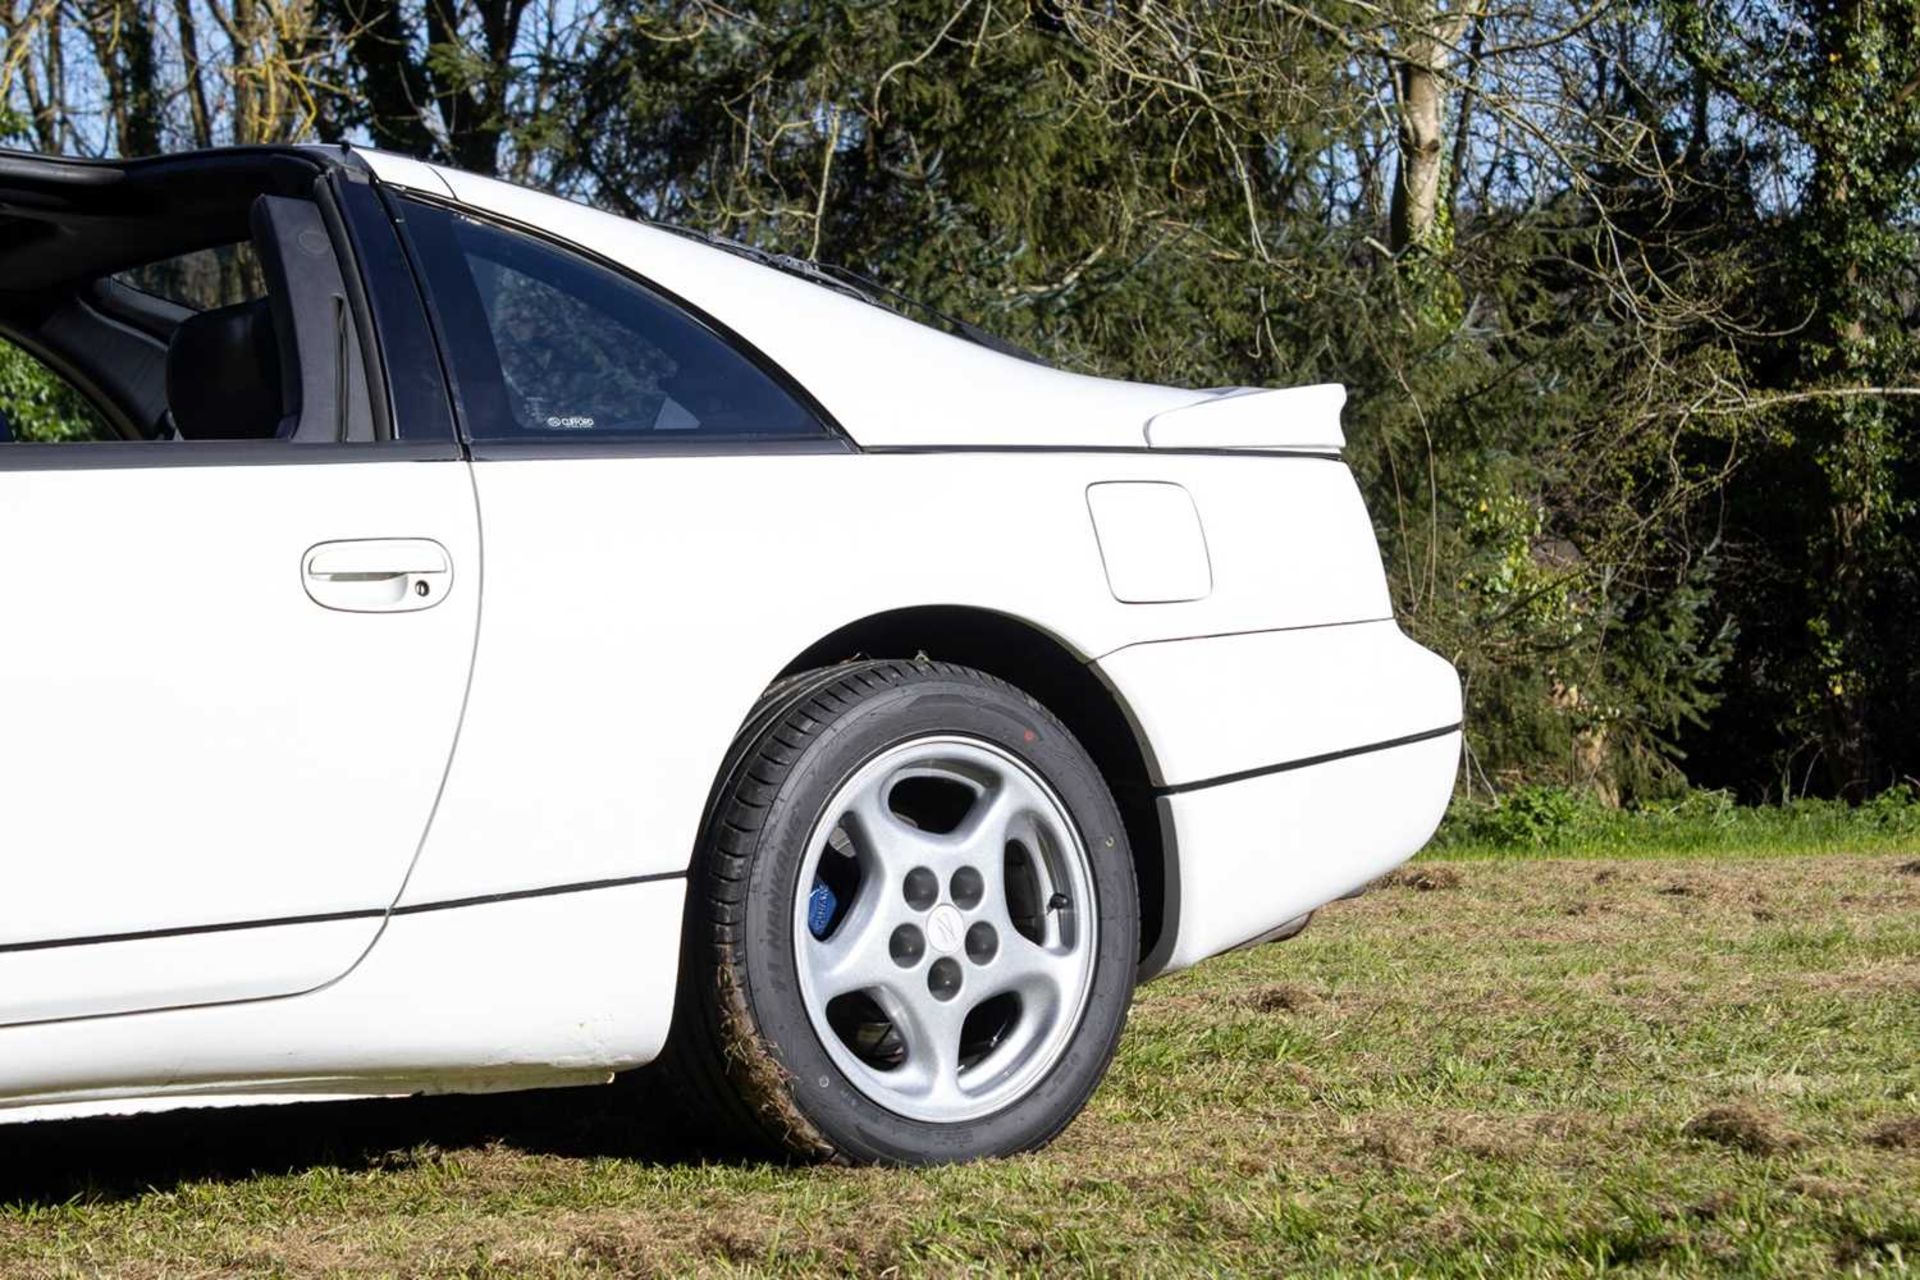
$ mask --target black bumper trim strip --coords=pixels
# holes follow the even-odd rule
[[[378,919],[599,890],[684,878],[685,872],[667,872],[548,886],[386,908],[371,908],[190,926],[180,926],[121,933],[4,943],[0,943],[0,954],[221,933],[279,927]]]
[[[1351,757],[1388,750],[1450,735],[1463,730],[1463,721],[1449,725],[1404,736],[1268,766],[1231,773],[1197,781],[1156,788],[1154,794],[1162,796],[1180,794],[1312,767]]]

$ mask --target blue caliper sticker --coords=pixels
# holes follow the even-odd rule
[[[837,897],[824,881],[816,877],[813,883],[808,902],[808,928],[816,939],[824,937],[837,909]]]

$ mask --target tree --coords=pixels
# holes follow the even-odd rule
[[[1915,244],[1912,219],[1920,191],[1920,5],[1908,0],[1820,0],[1782,5],[1710,0],[1674,8],[1685,55],[1715,97],[1718,113],[1779,156],[1769,176],[1791,193],[1768,231],[1770,257],[1779,266],[1749,358],[1763,387],[1745,408],[1770,429],[1764,453],[1730,493],[1741,554],[1741,589],[1754,607],[1733,680],[1742,711],[1702,744],[1715,755],[1757,755],[1775,763],[1775,790],[1820,789],[1858,796],[1915,771],[1914,709],[1920,709],[1920,666],[1910,658],[1920,637],[1909,602],[1916,588],[1914,402],[1883,391],[1910,387],[1915,373]]]

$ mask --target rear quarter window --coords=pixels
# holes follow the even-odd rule
[[[668,442],[695,439],[787,439],[825,436],[828,430],[812,410],[734,344],[669,298],[605,265],[526,234],[424,205],[420,216],[408,216],[422,247],[440,316],[459,374],[471,433],[477,439],[617,439]]]

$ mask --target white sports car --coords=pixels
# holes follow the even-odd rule
[[[1307,914],[1413,854],[1445,809],[1461,743],[1457,676],[1396,627],[1370,520],[1342,457],[1341,388],[1182,390],[1057,372],[960,323],[926,328],[832,271],[387,154],[290,146],[103,163],[0,154],[0,336],[58,377],[83,420],[54,433],[0,417],[0,836],[0,1118],[23,1119],[234,1102],[599,1083],[650,1061],[704,1125],[847,1161],[934,1162],[1013,1152],[1047,1142],[1086,1102],[1115,1051],[1136,982],[1297,928]]]

